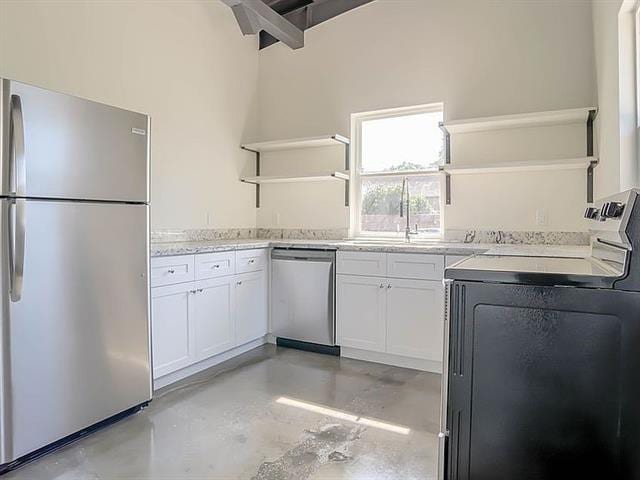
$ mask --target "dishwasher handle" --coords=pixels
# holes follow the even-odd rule
[[[277,248],[272,250],[271,254],[271,258],[275,260],[311,261],[335,262],[335,251],[320,250],[282,249]]]

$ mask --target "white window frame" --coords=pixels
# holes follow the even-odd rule
[[[399,232],[373,232],[361,231],[362,179],[368,177],[378,178],[385,177],[395,177],[438,176],[440,183],[440,217],[439,234],[422,234],[415,236],[419,239],[426,239],[437,240],[443,238],[444,232],[444,174],[437,168],[413,171],[373,173],[363,173],[361,168],[362,150],[362,122],[371,120],[397,117],[436,112],[444,112],[444,103],[433,103],[420,105],[387,109],[370,112],[355,113],[351,115],[351,131],[352,135],[351,150],[352,165],[350,171],[351,196],[350,201],[351,208],[350,215],[350,237],[377,238],[404,238],[405,234],[403,230]]]

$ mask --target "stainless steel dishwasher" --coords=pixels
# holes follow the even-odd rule
[[[335,251],[298,249],[276,249],[272,250],[271,316],[273,333],[277,338],[278,345],[331,354],[339,355],[339,349],[336,345],[335,322],[335,270],[336,256]]]

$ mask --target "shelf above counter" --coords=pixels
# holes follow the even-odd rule
[[[597,107],[586,107],[582,108],[517,114],[448,121],[441,124],[441,128],[450,134],[477,132],[514,128],[540,127],[547,126],[580,123],[586,123],[591,119],[591,121],[597,112]]]
[[[262,176],[244,177],[240,179],[243,183],[260,184],[290,183],[307,182],[332,181],[338,180],[343,181],[349,181],[349,173],[338,171],[333,172],[328,172],[290,176]]]
[[[298,138],[292,139],[279,140],[249,143],[241,145],[243,149],[254,152],[266,152],[288,150],[309,148],[326,147],[344,145],[349,145],[350,139],[337,134],[330,135]]]
[[[594,166],[598,161],[598,157],[583,157],[579,158],[544,160],[539,160],[516,162],[506,162],[478,165],[457,165],[447,164],[440,166],[440,171],[450,175],[471,174],[505,173],[514,172],[547,171],[581,169],[587,169]]]

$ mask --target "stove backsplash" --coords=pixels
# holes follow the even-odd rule
[[[154,243],[248,239],[295,239],[338,240],[346,238],[348,234],[348,229],[293,229],[271,228],[234,228],[230,229],[166,229],[153,231],[150,240]],[[458,243],[509,244],[552,245],[589,245],[590,238],[588,232],[557,232],[523,231],[484,230],[466,229],[447,229],[443,241]]]
[[[588,232],[557,232],[535,231],[514,231],[492,230],[458,229],[446,229],[444,237],[444,241],[449,242],[474,243],[495,244],[520,244],[543,245],[589,245],[590,240],[590,236]]]

